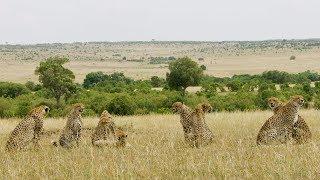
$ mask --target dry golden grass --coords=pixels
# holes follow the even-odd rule
[[[198,149],[190,148],[184,143],[182,129],[177,115],[157,115],[126,117],[116,117],[115,120],[118,125],[125,126],[128,131],[129,137],[128,142],[132,146],[120,149],[110,147],[104,148],[93,148],[90,143],[90,130],[86,130],[81,147],[70,150],[55,148],[50,145],[51,141],[56,140],[59,134],[55,133],[48,133],[48,131],[55,131],[64,126],[64,119],[52,119],[46,120],[45,127],[46,132],[41,142],[43,148],[39,150],[29,150],[12,155],[4,152],[2,147],[0,151],[0,179],[38,179],[42,178],[67,179],[85,178],[92,179],[115,178],[149,178],[173,179],[182,178],[191,179],[196,177],[201,178],[231,178],[238,177],[256,179],[282,178],[287,179],[298,179],[305,178],[316,179],[320,177],[320,134],[318,130],[320,126],[320,112],[313,110],[304,110],[300,113],[306,120],[313,134],[312,142],[302,145],[283,145],[258,147],[255,143],[256,134],[263,123],[272,113],[268,111],[260,112],[213,113],[207,116],[207,121],[216,136],[216,141],[211,145]],[[4,146],[8,134],[19,120],[0,120],[1,127],[0,144]],[[84,119],[85,128],[94,127],[99,118]]]
[[[237,57],[229,56],[217,58],[213,56],[207,57],[204,62],[197,62],[200,64],[204,64],[207,68],[204,74],[213,75],[219,77],[228,77],[237,74],[258,74],[270,70],[277,70],[295,73],[310,70],[320,72],[319,56],[320,52],[305,52],[303,53],[296,53],[298,58],[294,61],[289,60],[290,54],[281,55],[277,54],[265,55],[245,55]],[[122,72],[127,76],[136,79],[148,79],[152,76],[156,75],[161,77],[165,77],[165,74],[169,71],[167,65],[152,65],[145,62],[119,62],[108,60],[110,61],[77,61],[71,58],[71,62],[66,64],[66,67],[73,71],[76,77],[76,82],[82,83],[86,75],[91,72],[102,71],[109,74],[116,72]],[[39,61],[19,61],[15,60],[1,61],[0,59],[0,81],[7,81],[23,83],[27,81],[33,81],[37,82],[38,78],[34,73],[34,71],[39,64]],[[191,56],[195,61],[196,57]]]

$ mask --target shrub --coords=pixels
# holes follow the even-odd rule
[[[314,107],[319,110],[320,108],[320,95],[317,95],[314,99]]]
[[[132,98],[126,94],[119,94],[121,95],[116,95],[111,101],[110,103],[109,103],[107,108],[110,113],[123,116],[124,115],[133,115],[136,109],[136,106]]]
[[[160,78],[157,76],[152,76],[150,80],[151,80],[151,83],[152,87],[159,87],[164,86],[165,82],[165,80],[161,78]]]
[[[85,79],[84,80],[83,87],[88,89],[89,88],[93,87],[97,84],[106,80],[107,79],[107,75],[104,74],[104,73],[100,71],[101,72],[92,72],[86,75]]]
[[[0,118],[4,118],[13,117],[14,115],[14,113],[12,109],[12,105],[9,99],[4,98],[0,98]]]
[[[286,72],[282,72],[275,70],[274,71],[270,71],[264,72],[262,74],[262,78],[263,78],[274,83],[282,84],[284,83],[288,83],[292,81],[292,78],[290,74]]]
[[[239,81],[232,81],[228,83],[227,82],[226,87],[228,87],[229,90],[233,92],[236,92],[242,89],[243,84]]]
[[[15,83],[5,82],[0,82],[0,97],[11,98],[15,98],[21,95],[30,93],[30,91],[24,85]]]

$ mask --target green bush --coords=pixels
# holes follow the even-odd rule
[[[12,109],[12,105],[9,99],[4,98],[0,98],[0,118],[4,118],[13,117],[14,115],[14,113]]]
[[[165,79],[161,78],[160,78],[157,76],[152,76],[150,80],[151,82],[152,87],[161,87],[165,85]]]
[[[85,88],[89,88],[93,87],[97,84],[106,80],[107,78],[107,74],[106,76],[103,72],[99,71],[100,72],[92,72],[86,75],[86,76],[84,80],[83,87]]]
[[[314,99],[314,107],[319,110],[320,108],[320,95],[317,95]]]
[[[30,91],[24,85],[15,83],[5,82],[0,82],[0,97],[11,98],[15,98],[21,95],[27,94],[31,92]]]
[[[110,113],[123,116],[124,115],[133,115],[136,109],[136,105],[132,98],[129,95],[125,94],[119,94],[114,97],[108,105],[107,109]]]

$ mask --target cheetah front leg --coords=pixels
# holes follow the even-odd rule
[[[79,147],[81,139],[81,129],[78,130],[78,132],[77,130],[75,134],[77,135],[75,135],[76,145]]]

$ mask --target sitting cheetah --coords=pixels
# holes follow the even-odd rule
[[[196,107],[191,116],[192,116],[192,131],[195,136],[195,146],[198,147],[209,144],[212,142],[214,137],[212,132],[209,128],[205,121],[205,113],[207,113],[211,111],[212,110],[212,106],[210,104],[206,103],[201,103],[203,104],[200,104]]]
[[[126,142],[127,134],[122,130],[116,128],[115,124],[112,119],[111,115],[106,110],[101,113],[99,122],[94,132],[91,137],[93,146],[99,146],[114,145],[118,147],[122,147],[126,146]]]
[[[49,107],[43,105],[38,107],[31,110],[25,118],[25,119],[20,122],[11,133],[5,147],[6,151],[13,151],[23,149],[27,147],[32,141],[35,146],[39,146],[39,141],[40,135],[43,129],[43,119],[45,115],[50,111]]]
[[[84,109],[84,105],[80,103],[76,103],[78,104],[74,104],[70,114],[69,114],[67,122],[65,128],[64,128],[60,137],[59,142],[60,146],[64,147],[65,148],[70,148],[74,146],[74,144],[75,142],[78,147],[81,137],[81,132],[83,124],[82,121],[82,117],[81,115]],[[57,142],[53,142],[54,147],[55,146],[59,146]]]
[[[298,116],[298,121],[294,124],[293,128],[293,132],[292,137],[298,144],[301,144],[307,142],[311,139],[312,135],[310,130],[307,124],[303,118],[299,115]],[[278,98],[272,97],[268,99],[268,104],[275,114],[283,107],[283,104]]]
[[[193,145],[194,143],[194,135],[192,131],[192,119],[191,117],[192,111],[189,107],[184,104],[180,102],[176,102],[172,105],[172,109],[174,113],[176,113],[180,114],[180,122],[183,128],[184,136],[185,140],[189,145]]]
[[[104,142],[108,140],[113,141],[115,137],[114,138],[115,130],[115,125],[110,114],[105,110],[106,111],[103,111],[100,117],[99,123],[95,129],[94,133],[93,133],[91,138],[93,146],[94,145],[99,146],[102,142],[102,141]]]
[[[305,99],[301,96],[293,96],[290,101],[277,111],[277,113],[275,114],[266,121],[260,130],[257,137],[257,144],[260,145],[264,144],[265,145],[271,144],[277,142],[283,143],[287,143],[292,137],[293,129],[294,124],[298,121],[298,111],[303,104]]]

